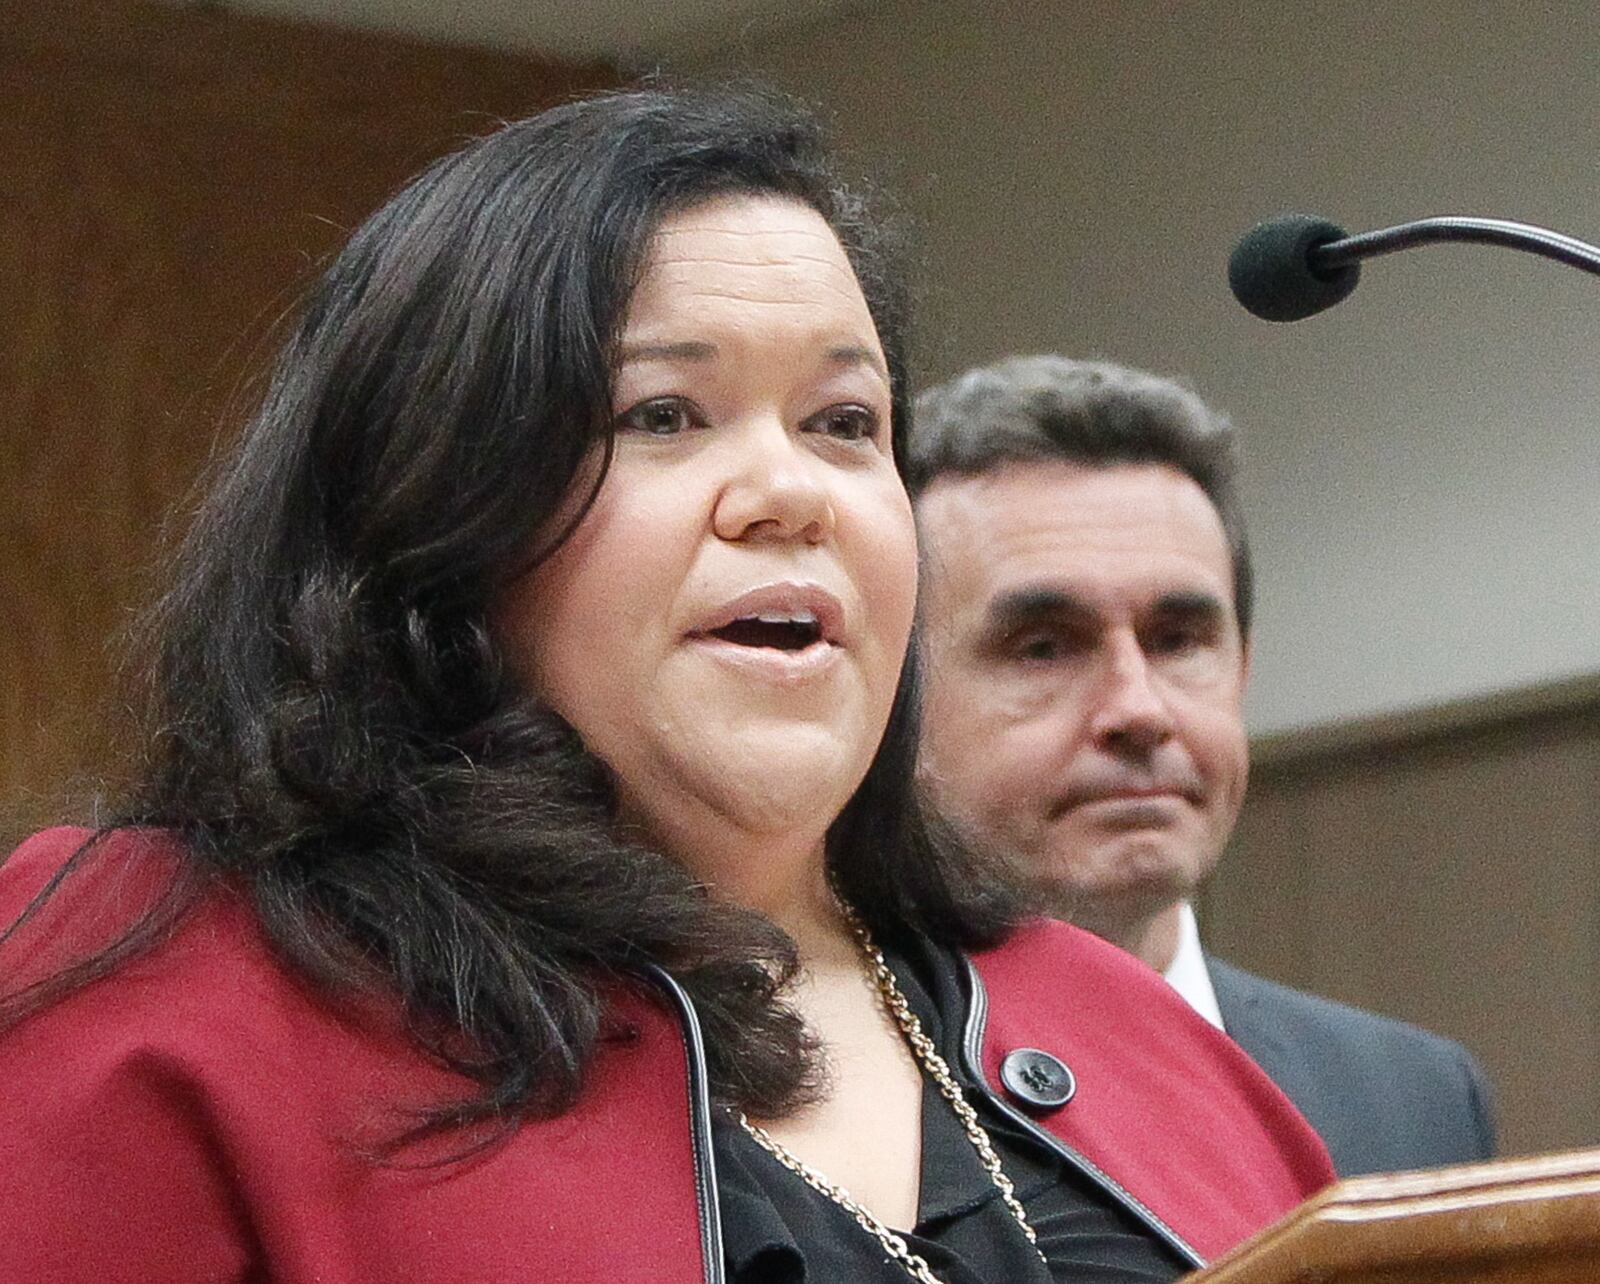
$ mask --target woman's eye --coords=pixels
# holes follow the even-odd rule
[[[829,407],[808,419],[805,426],[809,431],[820,432],[837,439],[851,442],[876,440],[879,434],[880,418],[876,412],[865,406],[849,404]]]
[[[703,422],[690,403],[678,397],[658,397],[637,404],[616,417],[617,429],[639,432],[655,436],[671,436]]]

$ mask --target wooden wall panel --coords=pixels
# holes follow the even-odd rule
[[[1550,692],[1422,718],[1296,744],[1288,737],[1267,748],[1254,777],[1239,830],[1203,905],[1210,945],[1248,968],[1307,989],[1413,1021],[1459,1039],[1479,1054],[1497,1087],[1504,1151],[1520,1153],[1600,1143],[1600,796],[1600,683],[1587,680]]]
[[[588,89],[616,83],[612,71],[243,18],[221,12],[91,0],[2,0],[0,13],[0,279],[6,283],[0,346],[0,612],[0,829],[15,830],[57,812],[69,774],[107,761],[116,733],[106,705],[116,641],[150,586],[148,570],[163,515],[190,487],[218,432],[232,431],[224,410],[245,400],[241,377],[258,365],[262,338],[342,236],[404,178],[467,136]]]

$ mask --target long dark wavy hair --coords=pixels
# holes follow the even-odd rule
[[[477,1084],[477,1093],[427,1113],[418,1132],[565,1109],[579,1096],[603,1016],[606,986],[648,961],[668,969],[692,995],[705,1030],[715,1096],[768,1116],[791,1109],[816,1087],[816,1050],[780,993],[796,967],[793,943],[759,914],[713,900],[677,863],[617,836],[607,772],[562,720],[517,689],[484,621],[496,588],[550,549],[534,547],[595,450],[610,459],[613,353],[653,231],[664,215],[724,194],[772,194],[806,203],[828,220],[853,264],[889,360],[897,454],[907,425],[906,310],[899,272],[879,222],[837,179],[815,122],[787,99],[749,89],[626,91],[566,105],[486,136],[425,170],[357,231],[314,288],[235,452],[219,469],[151,619],[149,763],[141,782],[107,828],[160,825],[181,837],[185,864],[163,900],[116,944],[5,1000],[0,1019],[15,1020],[152,947],[219,878],[244,893],[281,959],[338,998],[380,982],[400,998],[418,1044]],[[837,885],[882,936],[919,932],[959,946],[995,940],[1016,912],[1011,890],[941,834],[914,794],[918,663],[911,654],[877,758],[828,835],[828,857]]]

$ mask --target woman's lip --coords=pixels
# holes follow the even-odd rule
[[[784,684],[801,683],[823,674],[839,661],[843,651],[838,645],[819,640],[794,650],[739,644],[711,634],[695,633],[687,641],[695,650],[720,663],[728,665],[747,675]]]
[[[739,620],[766,615],[799,617],[808,614],[816,619],[819,641],[811,644],[836,647],[842,643],[844,631],[844,612],[841,602],[834,594],[814,583],[775,581],[746,590],[711,610],[688,631],[690,639],[702,639]],[[744,647],[744,651],[772,649]],[[798,654],[798,652],[778,652],[782,654]]]

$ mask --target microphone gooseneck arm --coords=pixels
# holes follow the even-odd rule
[[[1312,271],[1326,274],[1367,259],[1426,244],[1461,242],[1497,245],[1546,257],[1600,276],[1600,249],[1576,238],[1536,226],[1504,220],[1451,216],[1433,217],[1316,244],[1307,249]]]
[[[1325,310],[1346,298],[1358,283],[1362,260],[1422,245],[1444,243],[1474,243],[1498,245],[1535,253],[1600,277],[1600,248],[1546,228],[1502,220],[1466,217],[1433,217],[1352,236],[1342,227],[1318,216],[1290,213],[1265,220],[1248,231],[1236,245],[1228,263],[1228,283],[1241,305],[1258,317],[1273,322],[1297,321]]]

